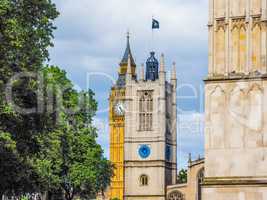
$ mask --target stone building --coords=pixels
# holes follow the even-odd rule
[[[125,52],[123,57],[119,65],[119,69],[117,82],[111,89],[109,100],[109,115],[110,137],[110,159],[115,167],[114,172],[114,176],[112,180],[111,185],[109,189],[109,195],[110,199],[115,198],[123,199],[124,191],[124,145],[125,123],[125,113],[124,108],[126,96],[125,95],[126,76],[128,63],[128,57],[130,60],[130,67],[132,78],[136,78],[136,65],[132,55],[130,46],[129,35],[127,35],[127,43]]]
[[[175,66],[173,67],[174,71],[172,73],[170,82],[167,81],[166,76],[164,60],[163,54],[161,55],[160,64],[155,57],[155,53],[152,52],[146,63],[146,76],[144,76],[144,70],[142,67],[140,78],[136,79],[131,72],[131,60],[129,55],[128,62],[128,67],[126,75],[126,88],[125,111],[125,128],[124,147],[125,181],[124,200],[165,200],[166,194],[166,186],[176,183],[177,170],[176,159],[177,150],[176,146],[177,134],[176,123],[177,119],[176,106],[176,77]]]
[[[126,50],[119,67],[118,79],[115,85],[111,88],[110,99],[110,110],[109,114],[110,124],[110,158],[115,166],[114,176],[107,195],[107,199],[134,200],[166,200],[200,200],[201,194],[200,182],[203,178],[204,164],[203,160],[189,161],[188,180],[188,184],[177,184],[177,135],[176,130],[177,117],[176,87],[177,89],[176,68],[174,63],[170,81],[166,79],[166,68],[163,54],[160,58],[160,63],[156,58],[155,52],[151,52],[149,57],[146,62],[146,71],[141,65],[139,75],[137,75],[136,65],[130,47],[129,36],[128,34]],[[99,199],[104,198],[100,195]]]
[[[118,82],[112,89],[110,101],[111,143],[111,159],[118,167],[111,188],[111,197],[119,196],[120,199],[132,200],[132,199],[203,200],[267,200],[267,74],[267,0],[209,0],[209,60],[208,75],[205,81],[205,165],[202,161],[196,161],[195,165],[189,165],[188,184],[176,184],[176,126],[176,74],[174,69],[169,83],[166,79],[163,55],[159,64],[153,52],[147,61],[146,75],[142,66],[139,78],[136,74],[136,66],[132,57],[128,41],[126,51],[121,64]],[[203,171],[205,167],[205,178],[202,184]]]
[[[210,0],[209,17],[209,72],[208,77],[205,81],[205,89],[206,93],[205,102],[206,125],[205,132],[205,180],[203,188],[203,200],[263,200],[267,199],[267,110],[266,104],[267,90],[267,68],[266,64],[267,48],[267,0]]]
[[[146,71],[143,65],[140,69],[140,76],[138,77],[136,73],[136,66],[131,52],[128,34],[126,50],[120,65],[119,74],[117,82],[111,89],[110,100],[110,157],[116,168],[115,172],[109,192],[109,198],[130,199],[155,199],[164,200],[166,195],[166,189],[167,185],[175,184],[177,173],[176,156],[177,152],[176,141],[176,123],[177,119],[176,106],[176,90],[177,84],[175,69],[172,73],[170,83],[166,78],[164,56],[161,55],[160,64],[152,51],[146,63]]]
[[[187,183],[181,184],[176,184],[167,186],[167,192],[166,199],[169,200],[201,200],[202,193],[202,189],[201,188],[203,183],[204,177],[204,159],[200,158],[192,162],[190,158],[188,164],[187,179]]]

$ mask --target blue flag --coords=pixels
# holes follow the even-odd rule
[[[159,22],[157,20],[153,19],[152,20],[152,29],[159,29],[160,27]]]

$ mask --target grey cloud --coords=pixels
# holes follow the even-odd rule
[[[188,83],[197,86],[203,87],[202,79],[204,78],[207,72],[207,20],[208,0],[96,0],[54,0],[61,14],[55,23],[58,27],[55,33],[55,47],[50,50],[51,56],[51,64],[55,64],[66,70],[70,78],[81,88],[86,88],[87,80],[87,74],[91,72],[96,72],[105,73],[113,78],[117,77],[118,64],[122,56],[125,47],[126,31],[130,28],[132,49],[137,65],[144,63],[152,48],[151,41],[151,18],[153,14],[160,22],[161,27],[159,31],[155,31],[153,48],[157,53],[157,57],[161,52],[165,53],[167,69],[170,70],[172,62],[176,60],[179,83]],[[99,102],[99,109],[102,110],[106,108],[108,104],[108,94],[112,81],[97,77],[93,79],[92,89],[96,92],[96,97]],[[186,133],[183,142],[185,151],[192,149],[195,151],[201,151],[202,146],[196,141],[202,141],[202,137],[187,136]],[[99,139],[106,152],[108,151],[108,144],[106,136],[102,134]],[[189,104],[189,107],[198,108],[194,103],[179,101],[179,105]],[[105,113],[98,113],[98,118],[108,118],[107,112]]]

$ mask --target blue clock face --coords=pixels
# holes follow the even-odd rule
[[[150,146],[144,145],[142,145],[139,149],[139,153],[140,157],[144,159],[148,157],[149,157],[149,156],[151,152],[151,151],[149,147]]]

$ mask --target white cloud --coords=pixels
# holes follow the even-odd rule
[[[204,154],[204,113],[193,113],[189,114],[184,114],[178,115],[177,132],[177,148],[178,160],[181,162],[178,162],[178,168],[183,168],[187,167],[187,162],[189,153],[191,153],[194,159],[198,158],[199,155],[203,156]]]
[[[137,64],[144,63],[152,47],[151,42],[151,20],[152,14],[160,21],[160,30],[155,32],[153,49],[155,49],[158,55],[163,52],[166,58],[167,69],[169,70],[172,62],[176,60],[179,83],[188,83],[197,85],[201,85],[207,70],[207,28],[208,0],[96,0],[54,0],[61,14],[57,21],[58,30],[55,33],[55,48],[51,49],[51,63],[58,65],[67,71],[69,76],[75,83],[77,88],[86,88],[87,80],[87,74],[91,72],[105,73],[115,79],[117,75],[118,65],[125,49],[125,38],[127,29],[130,29],[131,35],[131,46]],[[181,143],[180,148],[182,162],[177,164],[184,165],[187,155],[190,151],[195,154],[199,152],[203,152],[203,124],[199,125],[195,122],[203,122],[203,118],[202,114],[194,113],[195,114],[179,116],[180,121],[186,126],[179,129]],[[110,87],[113,82],[106,79],[96,78],[93,83],[92,88],[94,89],[99,105],[99,110],[106,110],[108,104],[107,100]],[[99,129],[99,136],[98,140],[102,145],[105,150],[106,157],[108,154],[108,142],[109,138],[108,121],[108,111],[104,112],[99,112],[94,122]],[[199,109],[195,103],[180,100],[178,104],[185,104],[195,110]],[[192,130],[199,134],[192,134]]]
[[[103,62],[103,57],[108,57],[111,62],[107,64],[116,67],[124,49],[125,41],[125,33],[127,29],[130,29],[132,37],[132,44],[137,63],[144,62],[151,47],[151,21],[152,13],[160,21],[161,29],[155,34],[154,47],[160,52],[165,52],[166,56],[171,58],[168,63],[176,60],[185,64],[189,60],[182,58],[187,54],[197,55],[197,52],[189,52],[197,48],[201,49],[207,40],[207,30],[206,26],[207,16],[207,0],[182,1],[172,0],[163,1],[155,0],[109,0],[108,2],[105,0],[94,1],[90,0],[55,0],[61,14],[57,22],[58,28],[56,35],[55,44],[59,50],[53,52],[53,61],[57,61],[58,56],[54,55],[54,53],[59,53],[64,52],[65,58],[67,53],[68,59],[76,59],[75,63],[79,63],[78,59],[86,57],[86,55],[95,56],[99,61],[98,70],[104,71],[110,69]],[[88,65],[85,69],[89,70],[94,69],[94,66]],[[92,63],[83,63],[87,65]]]
[[[98,132],[98,136],[97,141],[101,145],[104,150],[105,157],[109,158],[109,124],[107,119],[95,118],[94,119],[93,123],[96,128],[97,128]]]

